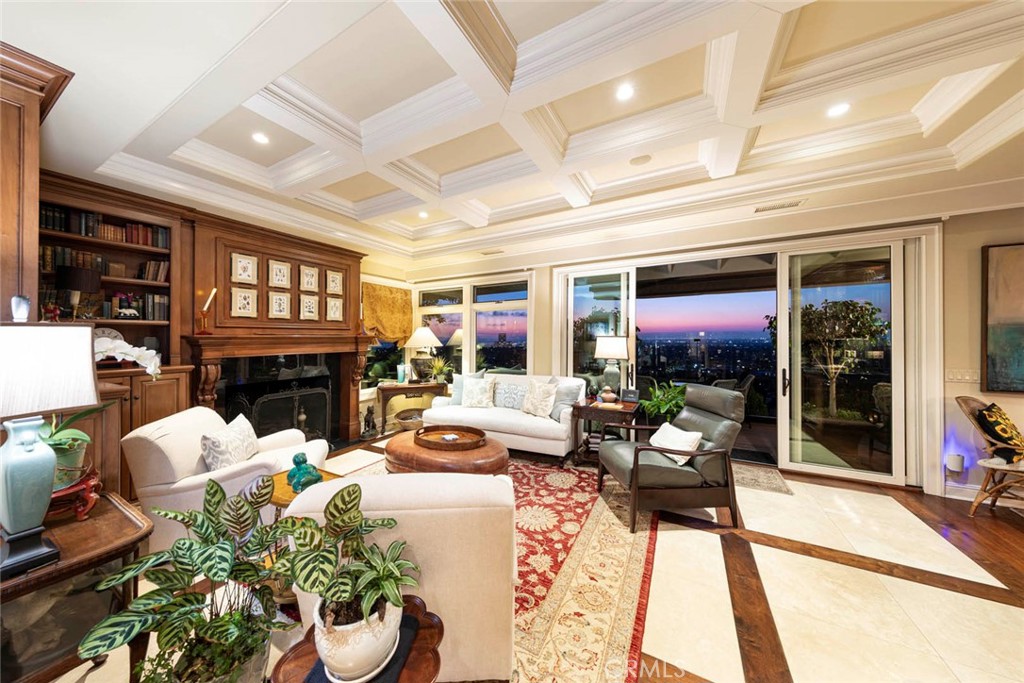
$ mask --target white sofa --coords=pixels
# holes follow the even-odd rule
[[[572,446],[572,433],[571,406],[564,405],[558,415],[558,420],[524,413],[521,409],[502,407],[478,408],[452,404],[453,397],[437,397],[423,414],[423,425],[464,425],[481,429],[502,443],[508,448],[561,457],[570,451]],[[552,376],[544,375],[487,374],[487,378],[494,377],[497,381],[526,386],[530,380],[548,381]],[[559,385],[576,387],[574,401],[583,400],[586,384],[582,379],[567,377],[557,377]]]
[[[152,508],[179,510],[201,509],[207,480],[213,479],[220,483],[228,495],[236,495],[242,488],[259,475],[271,475],[293,467],[292,458],[297,452],[304,452],[309,463],[319,468],[323,466],[328,452],[328,443],[322,439],[306,442],[304,434],[296,429],[283,430],[258,439],[259,451],[246,461],[219,470],[209,471],[201,454],[201,437],[224,428],[227,424],[218,413],[206,407],[194,407],[140,427],[122,438],[121,444],[143,511],[154,522],[154,530],[149,539],[149,552],[168,549],[176,539],[183,537],[185,530],[180,524],[152,514]],[[269,506],[263,512],[270,516]]]
[[[398,522],[394,529],[377,529],[366,540],[385,548],[395,539],[407,540],[406,557],[420,566],[419,586],[403,591],[423,598],[428,609],[441,617],[445,633],[439,648],[441,663],[439,681],[510,680],[514,667],[515,504],[512,481],[505,476],[440,473],[410,473],[386,476],[347,477],[318,484],[299,494],[286,511],[286,515],[310,517],[323,524],[323,507],[339,489],[354,482],[361,485],[362,495],[360,508],[366,517],[392,517]],[[304,631],[311,624],[316,597],[296,589]]]

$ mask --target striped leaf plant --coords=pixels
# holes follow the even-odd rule
[[[147,555],[102,580],[95,588],[100,592],[141,577],[158,587],[134,599],[124,610],[103,619],[88,632],[79,644],[78,653],[82,659],[91,659],[126,644],[142,632],[156,632],[159,653],[140,663],[138,672],[143,682],[209,681],[231,673],[268,646],[270,632],[291,629],[298,624],[278,621],[272,588],[265,582],[276,575],[265,560],[280,541],[298,529],[295,518],[286,518],[268,526],[262,523],[259,511],[269,503],[273,486],[271,477],[264,475],[253,480],[238,495],[229,497],[217,481],[207,480],[202,509],[188,511],[154,510],[153,513],[182,524],[185,533],[168,549]],[[209,587],[196,583],[203,577],[209,580]]]

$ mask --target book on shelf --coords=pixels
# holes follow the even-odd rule
[[[137,277],[139,279],[155,282],[167,282],[167,277],[169,273],[169,261],[147,261],[144,263],[140,264]]]
[[[48,204],[40,204],[39,226],[43,229],[77,234],[81,236],[97,238],[106,241],[124,243],[168,249],[170,245],[170,233],[167,227],[146,225],[141,223],[129,222],[119,225],[101,214],[76,210]]]

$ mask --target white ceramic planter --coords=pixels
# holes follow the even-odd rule
[[[314,640],[318,653],[327,670],[328,678],[338,681],[358,681],[376,673],[384,666],[394,651],[397,642],[402,613],[400,608],[387,603],[383,620],[375,613],[371,615],[368,622],[364,620],[341,626],[325,627],[321,615],[322,599],[317,601],[314,610],[315,627]]]

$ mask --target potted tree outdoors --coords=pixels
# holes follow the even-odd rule
[[[268,662],[270,632],[294,628],[297,624],[276,621],[276,608],[271,587],[264,582],[273,576],[262,560],[272,548],[294,528],[293,522],[262,525],[259,511],[269,503],[273,489],[272,477],[264,475],[252,481],[239,495],[228,497],[222,487],[214,480],[207,480],[202,510],[185,511],[153,510],[154,514],[182,523],[189,534],[176,541],[169,550],[149,554],[100,582],[95,589],[106,590],[142,575],[158,588],[136,598],[124,610],[103,619],[88,632],[79,645],[78,655],[88,660],[125,644],[144,631],[157,632],[158,653],[140,663],[139,673],[143,683],[261,683]],[[212,583],[208,594],[194,586],[200,574]]]
[[[650,388],[650,399],[641,399],[638,403],[647,416],[649,424],[658,424],[671,421],[681,412],[685,404],[685,397],[686,385],[676,386],[667,381],[662,385],[655,380]]]
[[[295,529],[292,535],[294,551],[280,554],[273,566],[274,571],[289,575],[299,589],[318,596],[314,611],[314,642],[330,679],[339,681],[368,678],[385,667],[397,647],[403,606],[401,586],[418,586],[417,580],[408,573],[419,568],[401,555],[406,546],[405,541],[393,541],[385,552],[375,544],[367,546],[363,538],[378,528],[393,528],[397,521],[391,518],[367,519],[360,512],[361,489],[357,483],[341,488],[330,500],[324,510],[325,524],[321,528],[310,518],[292,518]]]

